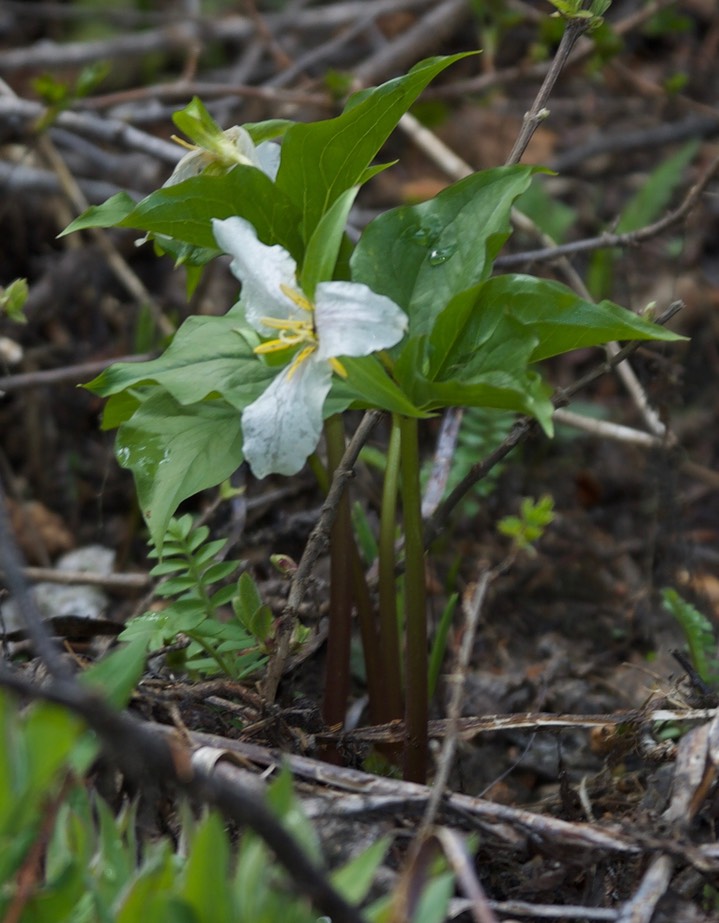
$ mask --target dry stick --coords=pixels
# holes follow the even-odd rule
[[[171,166],[175,166],[181,155],[181,150],[175,145],[140,130],[117,119],[101,118],[94,114],[65,111],[56,116],[55,124],[79,135],[110,145],[115,145],[147,154]],[[9,123],[15,125],[17,131],[23,130],[27,133],[32,133],[34,124],[46,113],[46,109],[41,103],[16,97],[0,96],[0,124]]]
[[[193,20],[187,16],[164,27],[118,35],[97,41],[58,43],[46,40],[27,47],[4,51],[0,58],[0,74],[35,69],[54,71],[60,68],[81,66],[94,63],[98,60],[131,60],[158,52],[187,51],[197,40],[241,43],[251,41],[256,34],[255,26],[250,17],[239,15]],[[401,9],[425,8],[431,0],[356,0],[292,13],[267,14],[267,21],[275,28],[293,28],[314,33],[319,29],[330,30],[376,11],[377,15]]]
[[[326,107],[335,107],[326,93],[312,93],[295,90],[287,90],[272,86],[252,86],[244,84],[231,84],[197,80],[181,79],[173,82],[123,90],[84,99],[81,104],[83,110],[100,110],[133,102],[164,100],[169,102],[177,100],[186,101],[188,97],[199,96],[205,100],[221,97],[234,97],[260,100],[277,104],[289,104]]]
[[[457,81],[450,85],[428,89],[425,94],[426,99],[453,98],[481,93],[513,82],[544,78],[551,64],[542,62],[534,65],[526,66],[522,64],[479,76]],[[621,37],[634,30],[662,10],[676,4],[676,0],[655,0],[612,26],[614,34]],[[595,52],[595,43],[590,39],[581,39],[571,53],[568,63],[573,64],[580,62]]]
[[[653,859],[643,877],[639,887],[633,897],[626,901],[617,919],[617,923],[651,923],[656,906],[667,890],[669,886],[674,866],[674,860],[667,855],[659,855]]]
[[[548,114],[546,105],[556,82],[568,59],[574,44],[587,29],[589,25],[589,20],[581,19],[569,19],[567,23],[555,56],[542,84],[529,110],[524,116],[522,128],[509,156],[506,161],[506,165],[518,164],[522,157],[536,129],[546,118]]]
[[[141,304],[146,304],[158,330],[165,336],[173,335],[175,329],[139,278],[112,243],[107,233],[98,228],[90,228],[89,232],[103,253],[113,274],[131,296]],[[47,134],[37,134],[36,141],[38,149],[55,172],[68,200],[79,213],[85,211],[89,204],[78,184],[51,140]],[[0,91],[11,97],[17,98],[11,87],[0,79]]]
[[[719,171],[719,155],[709,165],[697,181],[690,189],[679,206],[659,220],[634,231],[619,233],[606,232],[595,237],[516,254],[511,254],[498,258],[494,265],[503,268],[511,267],[529,262],[545,262],[570,255],[602,248],[632,246],[654,238],[682,221],[696,205],[710,182]]]
[[[465,840],[458,832],[448,827],[443,827],[435,831],[435,836],[440,843],[447,859],[454,872],[458,885],[468,899],[469,904],[468,908],[474,919],[475,923],[498,923],[498,920],[478,878],[474,858],[469,856]]]
[[[113,364],[124,362],[141,362],[156,358],[156,353],[147,353],[119,357],[67,366],[55,369],[22,373],[0,377],[0,394],[23,390],[38,387],[61,384],[67,384],[78,385],[96,376]]]
[[[90,235],[99,247],[115,277],[130,295],[140,304],[146,305],[159,332],[164,336],[171,336],[175,331],[175,327],[164,314],[162,310],[140,279],[114,245],[106,232],[99,228],[88,228]],[[79,214],[86,210],[89,204],[77,182],[68,169],[48,135],[37,137],[38,148],[53,168],[67,197]]]
[[[440,803],[444,795],[455,753],[458,737],[458,727],[466,678],[473,649],[475,636],[487,590],[496,573],[486,569],[480,577],[466,617],[463,636],[455,670],[451,675],[452,693],[447,712],[447,728],[441,751],[437,763],[437,770],[430,795],[420,827],[417,842],[421,842],[428,833],[435,820]]]
[[[366,61],[354,69],[354,79],[362,85],[366,85],[378,82],[401,71],[405,67],[414,63],[426,53],[429,48],[436,48],[439,43],[450,36],[456,27],[470,15],[471,9],[465,0],[445,0],[419,19],[415,24],[379,50]]]
[[[310,535],[293,578],[285,607],[277,627],[276,648],[270,661],[262,688],[263,694],[268,702],[274,701],[284,667],[289,655],[292,631],[297,618],[297,614],[315,563],[327,546],[329,533],[336,516],[340,500],[346,484],[353,475],[353,469],[362,448],[382,415],[382,411],[367,411],[363,417],[335,471],[318,520]]]

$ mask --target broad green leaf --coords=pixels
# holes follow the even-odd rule
[[[652,323],[609,301],[604,301],[594,304],[581,298],[565,286],[559,283],[524,275],[505,275],[490,279],[480,288],[474,310],[463,331],[464,342],[470,349],[477,329],[481,328],[484,312],[504,312],[532,331],[537,338],[537,344],[530,358],[534,362],[575,349],[598,345],[614,340],[642,340],[675,341],[683,338],[669,330]],[[467,350],[458,342],[455,355]]]
[[[180,404],[193,404],[217,393],[240,411],[264,391],[274,374],[253,352],[252,343],[244,333],[245,328],[243,314],[237,310],[220,317],[192,316],[186,320],[163,355],[147,362],[132,362],[118,363],[105,370],[85,387],[102,396],[114,395],[148,382],[156,382]],[[107,429],[116,421],[122,422],[134,401],[143,399],[140,390],[133,391],[130,398],[120,398],[106,410],[104,425]]]
[[[240,413],[224,401],[210,401],[182,406],[165,391],[159,390],[144,402],[132,418],[119,428],[116,445],[116,454],[121,465],[132,470],[142,511],[156,547],[161,550],[168,522],[181,502],[200,491],[214,486],[230,476],[243,460]]]
[[[334,379],[332,395],[343,399],[346,395],[352,402],[372,408],[377,408],[414,417],[427,416],[407,396],[389,376],[376,356],[357,358],[342,358],[342,363],[348,374],[348,378],[344,381],[338,378]]]
[[[363,93],[361,99],[350,100],[344,112],[338,118],[306,124],[296,124],[289,128],[284,137],[282,159],[276,182],[277,186],[291,198],[302,213],[302,235],[305,242],[309,240],[321,217],[344,191],[358,184],[374,158],[403,115],[430,81],[449,65],[465,56],[461,54],[442,58],[431,58],[419,63],[405,75]]]
[[[497,333],[485,346],[463,356],[460,363],[449,362],[439,371],[429,374],[430,365],[426,358],[427,337],[411,339],[395,367],[395,373],[403,388],[416,405],[425,410],[439,409],[448,406],[477,406],[524,413],[535,416],[548,434],[552,432],[551,416],[553,409],[550,399],[551,391],[536,372],[527,369],[528,360],[537,341],[532,332],[511,319],[499,317],[494,323],[492,318],[488,318],[492,331]],[[477,338],[484,342],[486,338],[480,331]]]
[[[24,725],[23,733],[27,755],[28,776],[22,780],[28,788],[28,793],[37,798],[43,796],[53,777],[69,757],[84,727],[83,721],[68,710],[54,704],[41,702],[35,705],[30,712]]]
[[[317,283],[332,279],[349,213],[359,190],[357,185],[344,192],[321,218],[308,244],[304,259],[301,276],[301,285],[308,298],[313,299]]]
[[[384,213],[367,226],[351,258],[353,280],[365,283],[376,292],[389,296],[408,313],[410,320],[410,335],[428,333],[436,316],[453,297],[489,277],[493,261],[510,233],[509,217],[513,201],[527,189],[537,168],[522,165],[499,168],[476,173],[450,186],[428,201],[414,206],[403,206]]]
[[[299,214],[289,198],[260,170],[251,166],[239,165],[227,173],[214,176],[204,174],[158,190],[141,201],[134,210],[123,219],[121,225],[167,236],[200,247],[217,248],[210,221],[214,218],[222,219],[236,215],[243,217],[252,223],[260,239],[269,244],[279,243],[297,259],[302,251],[298,230]]]
[[[124,193],[117,194],[102,205],[91,207],[64,230],[63,235],[83,228],[116,226],[133,228],[160,236],[159,245],[177,258],[187,260],[203,258],[207,255],[194,250],[178,249],[177,242],[220,253],[212,232],[211,219],[239,215],[254,224],[260,239],[269,244],[279,243],[299,260],[303,249],[298,230],[300,215],[290,199],[260,170],[251,166],[239,165],[224,175],[201,175],[155,191],[137,204]]]

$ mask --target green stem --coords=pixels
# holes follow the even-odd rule
[[[397,416],[393,414],[382,498],[379,541],[379,595],[380,647],[384,676],[384,696],[389,720],[402,716],[402,676],[400,646],[397,613],[397,588],[395,570],[395,550],[397,519],[397,499],[400,476],[400,461],[401,431]]]
[[[428,665],[425,567],[422,535],[421,496],[419,476],[418,425],[415,418],[400,417],[402,492],[406,566],[405,573],[405,616],[406,650],[405,688],[406,693],[404,765],[403,770],[405,781],[426,782],[428,741]]]
[[[325,694],[323,708],[324,721],[330,726],[344,723],[350,683],[349,666],[350,654],[352,598],[352,536],[349,498],[346,490],[339,501],[336,517],[330,533],[330,605],[326,668]],[[325,433],[328,455],[328,472],[331,476],[340,463],[345,450],[345,436],[342,415],[334,415],[325,421]]]

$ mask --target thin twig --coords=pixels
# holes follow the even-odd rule
[[[437,768],[431,792],[419,830],[418,841],[423,840],[434,823],[441,800],[444,796],[456,749],[458,738],[458,730],[466,679],[473,650],[477,628],[489,585],[495,574],[487,568],[480,577],[467,612],[461,646],[455,667],[451,676],[452,692],[447,711],[447,728],[437,763]]]
[[[79,385],[96,376],[112,365],[123,362],[141,362],[151,360],[157,356],[153,353],[130,355],[67,366],[61,368],[21,373],[0,377],[0,394],[40,387],[60,384]]]
[[[605,232],[595,237],[531,251],[501,256],[495,260],[494,266],[503,269],[528,263],[546,262],[570,255],[605,248],[635,246],[656,237],[682,221],[696,205],[710,182],[719,171],[719,156],[717,156],[702,174],[697,182],[692,186],[679,206],[657,221],[636,230],[622,233]]]

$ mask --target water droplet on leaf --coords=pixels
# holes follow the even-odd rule
[[[441,248],[434,248],[430,251],[429,258],[429,262],[431,266],[438,266],[448,261],[453,255],[456,249],[454,245]]]

